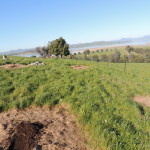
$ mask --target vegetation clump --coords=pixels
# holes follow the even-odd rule
[[[48,45],[43,47],[38,47],[34,50],[44,58],[49,57],[51,57],[53,55],[58,57],[59,55],[62,59],[62,56],[66,56],[70,54],[69,48],[69,44],[67,44],[67,42],[61,37],[51,42],[48,42]]]

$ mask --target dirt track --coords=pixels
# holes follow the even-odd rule
[[[23,111],[16,111],[16,110],[3,113],[0,113],[0,149],[2,148],[5,150],[88,150],[90,149],[85,146],[86,142],[86,141],[75,120],[73,116],[71,116],[64,106],[56,106],[58,107],[50,108],[30,108]]]

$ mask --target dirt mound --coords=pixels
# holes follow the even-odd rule
[[[150,107],[150,97],[148,96],[135,96],[133,99],[134,101],[142,104],[147,107]]]
[[[74,69],[87,69],[89,67],[87,66],[80,66],[74,65],[76,66],[70,66]]]
[[[28,65],[14,64],[4,64],[6,65],[1,65],[0,68],[8,69],[12,69],[23,68],[28,67]]]
[[[15,111],[17,110],[1,113],[0,114],[0,149],[3,148],[3,150],[57,150],[87,150],[90,148],[87,148],[86,144],[87,142],[84,137],[82,132],[73,116],[71,115],[70,114],[64,106],[56,106],[58,107],[50,108],[29,108],[25,110],[21,111]]]
[[[18,125],[17,126],[15,129],[15,134],[13,136],[11,140],[11,143],[8,149],[9,150],[32,150],[38,143],[38,141],[40,137],[40,132],[43,127],[43,125],[39,123],[35,123],[25,122],[24,121],[22,122]]]

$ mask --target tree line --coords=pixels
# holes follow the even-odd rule
[[[101,54],[99,57],[98,52],[102,52],[104,51],[103,49],[94,51],[87,50],[86,49],[83,53],[79,52],[77,54],[75,53],[74,55],[70,56],[68,56],[72,59],[78,59],[94,61],[99,62],[105,62],[122,63],[126,62],[129,63],[149,63],[150,61],[150,49],[139,48],[135,48],[130,46],[127,46],[125,47],[126,53],[127,54],[121,55],[120,51],[116,50],[110,54]],[[90,56],[90,53],[97,53],[97,55]],[[111,51],[113,50],[109,49],[104,50],[107,52],[107,51]],[[79,57],[79,55],[82,55],[82,57]]]
[[[99,62],[104,62],[123,63],[125,62],[130,63],[149,63],[150,61],[150,49],[139,48],[135,48],[131,46],[127,46],[125,47],[126,53],[127,54],[121,55],[120,51],[116,50],[110,54],[101,54],[100,56],[96,55],[90,56],[90,53],[101,52],[105,51],[103,50],[104,49],[94,51],[86,50],[81,53],[82,52],[78,52],[78,54],[74,53],[75,54],[71,54],[69,50],[69,44],[61,37],[51,42],[48,42],[47,46],[39,47],[38,46],[35,50],[41,57],[45,58],[49,58],[53,56],[58,57],[72,59],[78,59],[94,61]],[[106,51],[110,51],[109,49],[104,50]],[[82,57],[80,56],[78,55],[82,55]]]

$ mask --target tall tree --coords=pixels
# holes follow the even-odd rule
[[[69,48],[69,44],[66,43],[65,38],[64,40],[61,36],[60,38],[55,40],[50,43],[49,42],[49,47],[51,51],[51,53],[55,55],[56,56],[61,56],[62,59],[62,56],[66,56],[70,54]]]
[[[135,50],[134,49],[134,48],[128,45],[128,46],[125,47],[125,51],[126,49],[129,53]]]
[[[50,57],[51,56],[51,52],[48,46],[43,46],[45,47],[39,47],[35,48],[35,51],[43,57],[45,58],[46,57]]]
[[[150,53],[145,53],[144,56],[144,60],[146,63],[150,63]]]
[[[102,62],[107,62],[108,57],[106,56],[108,55],[105,54],[101,55],[100,60]]]
[[[110,62],[114,62],[114,56],[115,55],[111,54],[109,55],[108,56],[108,61]]]
[[[119,62],[121,54],[119,51],[115,51],[114,56],[114,62],[117,62],[115,63]]]
[[[90,54],[90,50],[88,49],[84,51],[83,54],[87,56]]]
[[[93,55],[95,56],[91,56],[91,60],[94,61],[98,62],[99,60],[97,55]]]

